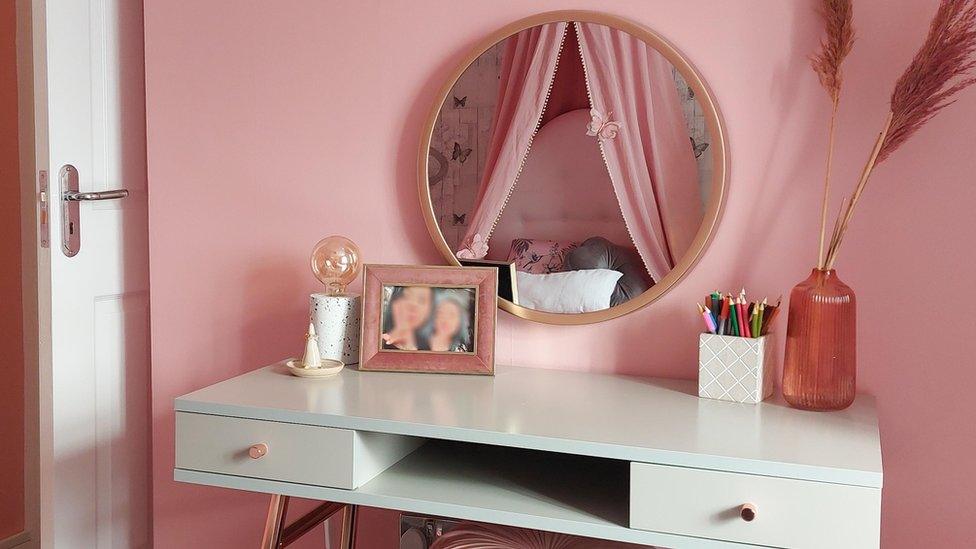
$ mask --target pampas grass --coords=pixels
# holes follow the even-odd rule
[[[819,258],[819,269],[832,269],[856,207],[875,167],[886,159],[931,118],[953,103],[956,94],[976,82],[973,72],[976,67],[976,0],[942,0],[930,26],[927,37],[908,67],[896,83],[890,99],[890,110],[854,190],[849,199],[843,203],[840,214],[835,218],[832,236],[826,255]],[[817,63],[818,58],[828,58],[827,45],[833,40],[831,34],[837,21],[850,16],[842,2],[824,1],[825,19],[828,36],[822,53],[814,59],[814,67],[823,84],[825,80]],[[824,83],[832,98],[839,97],[840,82],[826,78],[838,90],[836,97]],[[821,240],[826,230],[822,225]],[[824,209],[827,200],[825,191]]]
[[[853,25],[853,10],[851,0],[823,0],[821,14],[825,24],[826,36],[821,42],[821,49],[817,54],[811,57],[811,65],[818,76],[822,86],[835,103],[839,100],[843,79],[841,68],[842,63],[853,47],[855,38],[855,33]]]
[[[892,119],[885,141],[878,156],[878,163],[882,162],[924,124],[943,109],[953,103],[953,96],[976,81],[972,74],[976,61],[973,55],[976,50],[976,0],[943,0],[930,26],[929,34],[907,69],[897,82],[890,98]]]
[[[828,127],[828,138],[824,190],[821,212],[821,219],[818,258],[818,268],[823,269],[825,260],[824,249],[833,155],[835,126],[843,80],[841,68],[844,60],[853,47],[855,36],[853,25],[853,9],[851,0],[823,0],[821,12],[826,27],[826,38],[821,41],[821,48],[819,53],[811,57],[811,65],[818,76],[822,86],[831,98],[832,106]]]

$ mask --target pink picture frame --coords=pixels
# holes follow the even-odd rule
[[[359,369],[363,371],[381,371],[494,375],[495,329],[497,313],[497,269],[489,267],[417,266],[366,264],[363,271],[363,296]]]

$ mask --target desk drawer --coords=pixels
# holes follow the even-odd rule
[[[420,446],[425,439],[325,427],[182,412],[176,412],[176,467],[186,469],[349,489],[358,488]]]
[[[632,528],[779,547],[866,548],[879,546],[881,489],[639,463],[631,463],[630,524]],[[741,507],[750,503],[755,509],[754,520],[746,521],[741,515]]]

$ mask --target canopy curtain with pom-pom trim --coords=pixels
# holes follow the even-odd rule
[[[661,280],[691,245],[703,215],[697,168],[670,63],[656,50],[628,33],[599,24],[575,23],[574,27],[591,107],[620,127],[612,138],[605,132],[594,137],[599,143],[628,232],[653,281]],[[552,88],[569,24],[561,22],[537,26],[509,37],[501,66],[499,96],[486,161],[470,223],[460,248],[470,254],[472,242],[486,243],[514,188],[550,96],[561,92]],[[483,257],[485,248],[481,247],[475,257]]]
[[[652,278],[657,282],[671,270],[689,248],[700,225],[704,214],[698,180],[698,171],[670,62],[660,53],[641,40],[625,32],[602,25],[590,23],[575,23],[592,107],[620,125],[618,135],[612,139],[598,137],[624,219],[634,244]]]
[[[546,106],[548,95],[553,81],[568,23],[559,22],[536,26],[513,35],[507,39],[499,76],[499,92],[485,164],[468,230],[461,244],[462,249],[469,247],[478,234],[487,241],[492,229],[516,183],[518,175]]]

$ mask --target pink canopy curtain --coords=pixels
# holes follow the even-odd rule
[[[568,24],[564,21],[532,27],[508,38],[500,72],[499,100],[495,112],[492,133],[486,156],[486,161],[469,227],[460,247],[469,249],[471,257],[484,257],[486,249],[473,246],[477,236],[487,242],[494,224],[499,216],[515,183],[520,169],[546,105],[547,96],[555,74],[561,48]]]
[[[690,245],[702,220],[703,212],[696,165],[670,64],[661,54],[642,41],[622,31],[598,24],[576,22],[576,26],[592,107],[622,126],[614,139],[598,136],[626,225],[651,277],[657,282],[671,270]]]

